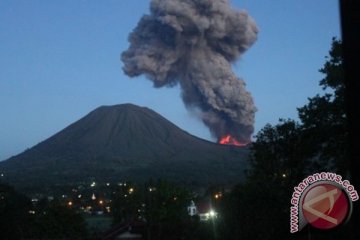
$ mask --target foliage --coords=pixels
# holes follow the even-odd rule
[[[280,119],[279,123],[274,125],[267,124],[256,136],[256,140],[251,146],[250,169],[247,181],[233,189],[231,193],[225,196],[222,209],[224,223],[221,230],[226,239],[276,239],[303,238],[307,233],[302,232],[298,235],[289,235],[289,211],[291,195],[294,187],[308,174],[321,171],[332,171],[342,174],[346,174],[348,169],[347,154],[347,120],[345,112],[344,77],[341,46],[341,41],[334,38],[327,60],[320,72],[326,76],[319,82],[325,93],[308,99],[308,103],[302,107],[298,108],[300,123],[290,119]],[[345,230],[341,229],[332,236],[328,235],[326,237],[344,237]]]
[[[256,141],[252,147],[252,155],[250,160],[253,169],[250,173],[250,180],[275,181],[283,175],[290,179],[295,179],[295,182],[291,183],[293,186],[305,176],[311,173],[321,171],[335,171],[343,175],[347,168],[346,154],[347,122],[345,110],[344,81],[343,62],[342,60],[341,41],[333,38],[332,46],[325,64],[319,71],[326,76],[320,81],[320,85],[327,92],[322,95],[317,95],[309,99],[309,103],[298,109],[300,124],[292,120],[286,120],[280,119],[279,123],[273,126],[267,125],[257,134]]]
[[[32,227],[32,216],[28,213],[31,209],[31,204],[30,200],[23,195],[15,191],[11,186],[4,184],[0,184],[0,239],[21,239],[25,237],[30,235]]]
[[[191,199],[191,195],[189,191],[168,182],[159,180],[156,184],[150,181],[142,185],[133,185],[130,187],[122,189],[122,191],[118,191],[112,203],[112,209],[115,223],[138,221],[142,221],[146,224],[147,232],[147,236],[156,239],[177,239],[183,236],[194,234],[189,230],[194,229],[197,220],[191,219],[187,212],[187,207]],[[129,194],[129,189],[132,188],[131,194]]]
[[[306,155],[302,150],[301,126],[293,120],[282,120],[275,126],[267,125],[256,135],[257,141],[252,144],[252,154],[250,158],[251,169],[248,173],[248,179],[244,184],[236,186],[229,194],[225,195],[221,210],[223,218],[222,234],[226,236],[226,239],[284,239],[289,237],[288,225],[289,223],[289,202],[291,198],[291,192],[298,180],[303,178],[306,165],[307,164]]]
[[[63,206],[59,203],[55,202],[50,203],[46,200],[41,200],[37,206],[33,206],[27,197],[19,193],[9,186],[4,184],[0,184],[0,238],[4,239],[83,239],[86,235],[86,227],[83,218],[72,209]]]
[[[86,230],[86,226],[84,218],[74,210],[67,206],[65,206],[56,201],[48,202],[44,198],[36,209],[37,214],[36,215],[35,222],[37,231],[36,233],[36,237],[48,239],[55,239],[53,238],[62,239],[83,239],[87,234]]]
[[[312,156],[313,163],[312,167],[313,171],[335,171],[341,174],[346,174],[349,167],[349,163],[347,159],[347,119],[345,109],[345,93],[344,74],[342,52],[342,44],[340,40],[333,38],[332,46],[326,62],[320,72],[326,75],[320,82],[320,86],[325,90],[329,90],[323,95],[317,95],[309,99],[309,103],[298,109],[300,119],[302,123],[303,131],[308,144],[312,149]]]
[[[284,180],[286,180],[288,186],[291,179],[301,179],[304,175],[304,169],[308,161],[306,160],[307,152],[304,148],[305,143],[304,143],[301,126],[293,120],[288,120],[280,119],[280,123],[274,126],[268,124],[257,134],[256,139],[252,146],[252,151],[250,159],[251,170],[248,172],[250,180],[265,182],[269,182],[269,181],[283,185]]]

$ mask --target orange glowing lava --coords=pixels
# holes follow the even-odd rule
[[[229,145],[241,146],[245,146],[247,145],[246,143],[242,143],[240,142],[236,139],[230,135],[225,135],[227,136],[222,137],[219,141],[220,144]]]

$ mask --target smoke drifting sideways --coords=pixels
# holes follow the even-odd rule
[[[190,110],[195,110],[205,125],[209,128],[211,133],[218,141],[225,135],[230,135],[243,143],[251,142],[251,136],[254,130],[254,124],[256,108],[251,95],[245,88],[245,82],[233,73],[231,64],[237,60],[257,39],[258,29],[253,19],[245,12],[231,9],[227,0],[152,0],[150,4],[150,15],[144,15],[140,20],[137,26],[129,36],[130,47],[122,53],[121,58],[124,64],[123,71],[130,77],[138,76],[143,74],[152,81],[155,87],[172,86],[180,84],[184,104]]]

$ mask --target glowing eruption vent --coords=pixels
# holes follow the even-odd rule
[[[240,142],[230,135],[227,135],[225,136],[219,140],[219,142],[220,144],[229,145],[241,146],[245,146],[247,145],[246,143],[242,143]]]

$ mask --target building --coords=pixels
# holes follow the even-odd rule
[[[200,202],[196,204],[195,205],[194,201],[191,201],[189,206],[188,207],[188,214],[191,216],[199,216],[200,221],[208,221],[217,218],[218,213],[215,210],[210,203],[204,202]]]

